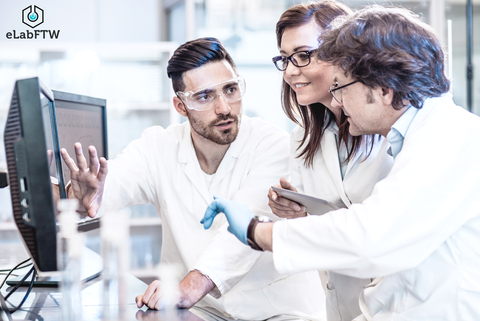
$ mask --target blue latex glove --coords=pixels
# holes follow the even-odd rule
[[[214,197],[214,200],[207,209],[203,218],[200,223],[204,224],[204,228],[206,229],[210,228],[216,215],[223,212],[227,219],[229,224],[228,231],[233,234],[242,242],[247,245],[247,232],[250,222],[253,218],[253,215],[245,204],[220,197]]]

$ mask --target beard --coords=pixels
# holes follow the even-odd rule
[[[191,126],[196,133],[204,138],[213,142],[220,145],[228,145],[232,143],[236,138],[239,132],[240,122],[241,124],[241,118],[237,115],[220,115],[213,121],[206,123],[197,118],[190,114],[187,114]],[[218,130],[215,125],[228,120],[234,122],[231,128],[224,130]],[[241,112],[238,114],[241,115]]]

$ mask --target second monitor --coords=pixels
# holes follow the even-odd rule
[[[83,152],[88,162],[88,148],[91,144],[96,147],[99,159],[101,157],[108,158],[107,149],[106,103],[107,100],[53,90],[54,102],[57,126],[58,136],[60,148],[65,148],[72,158],[75,156],[74,145],[77,142],[81,143]],[[66,185],[70,180],[70,171],[62,159],[63,178]]]

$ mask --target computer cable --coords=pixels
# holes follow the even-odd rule
[[[8,278],[15,270],[20,269],[20,266],[25,263],[31,260],[31,258],[29,258],[24,261],[21,262],[11,269],[5,278],[0,286],[0,290],[1,289],[7,280]],[[28,265],[21,267],[23,268],[30,265]]]
[[[32,267],[26,275],[14,286],[12,290],[8,292],[8,294],[3,298],[6,300],[19,288],[32,273],[33,272],[35,271],[35,267]],[[32,278],[32,284],[33,282],[33,278],[34,280],[35,274]]]
[[[16,311],[21,308],[21,307],[25,302],[33,287],[35,278],[36,276],[36,271],[35,267],[32,267],[25,277],[18,283],[13,290],[9,292],[7,296],[5,296],[5,301],[7,301],[8,297],[19,288],[28,277],[29,275],[33,273],[32,278],[30,281],[30,285],[25,295],[22,300],[18,306],[11,309],[8,311],[12,314]]]
[[[7,274],[13,270],[11,269],[0,269],[0,275],[9,275]],[[16,267],[18,268],[13,269],[14,271],[23,269],[24,268],[28,267],[33,265],[33,263],[29,263],[22,266]],[[13,276],[17,276],[19,275],[11,274]]]

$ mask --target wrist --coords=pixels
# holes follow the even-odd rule
[[[204,275],[198,270],[193,270],[179,283],[179,292],[180,296],[177,304],[179,308],[184,308],[188,309],[195,305],[199,301],[205,296],[216,286],[212,280],[208,277]]]
[[[263,250],[268,251],[272,251],[273,245],[272,236],[274,223],[272,222],[267,222],[269,223],[264,223],[258,224],[256,230],[255,228],[255,232],[254,237],[257,243]]]
[[[262,244],[258,243],[258,238],[257,231],[260,226],[267,224],[272,221],[267,217],[259,217],[255,216],[250,222],[247,231],[247,242],[253,250],[263,251],[266,249],[268,250],[268,247],[266,248],[262,246]]]

